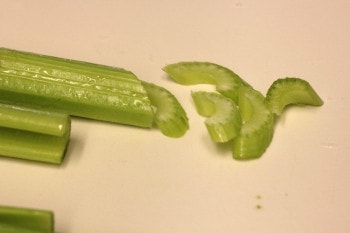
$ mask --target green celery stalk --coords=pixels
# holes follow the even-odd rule
[[[39,107],[50,110],[58,110],[70,115],[142,127],[151,127],[153,120],[153,113],[149,98],[141,82],[132,72],[119,68],[79,61],[3,48],[0,48],[0,98],[1,102]]]
[[[52,211],[27,208],[16,207],[8,206],[0,206],[0,233],[17,233],[22,232],[20,233],[49,232],[54,232],[54,214]]]
[[[9,105],[0,103],[0,155],[18,158],[58,164],[62,163],[69,140],[71,127],[71,121],[70,116],[66,114],[40,110],[14,105]]]

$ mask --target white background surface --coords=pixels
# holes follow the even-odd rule
[[[350,181],[349,114],[350,23],[349,0],[326,1],[303,0],[287,1],[275,0],[177,1],[134,1],[18,1],[0,0],[2,10],[0,16],[0,46],[121,67],[132,71],[140,78],[165,87],[177,97],[187,111],[191,128],[182,139],[169,139],[156,130],[148,130],[73,118],[72,137],[66,159],[62,166],[52,166],[5,158],[0,159],[0,204],[47,209],[55,211],[56,231],[64,233],[83,232],[87,233],[122,232],[210,233],[214,232],[267,233],[342,233],[349,232],[350,220]],[[233,70],[257,89],[264,93],[275,79],[292,75],[308,80],[326,103],[320,108],[289,108],[278,122],[272,143],[262,158],[254,161],[242,162],[233,160],[228,146],[218,147],[209,140],[201,117],[196,113],[190,95],[191,90],[209,88],[205,86],[187,87],[179,86],[167,78],[161,68],[166,64],[186,60],[198,60],[215,62]]]

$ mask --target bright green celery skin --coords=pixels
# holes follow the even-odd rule
[[[79,61],[2,48],[0,48],[0,98],[3,102],[14,103],[19,103],[31,106],[37,106],[46,109],[59,110],[71,115],[124,124],[142,127],[151,127],[153,120],[153,112],[146,92],[139,79],[131,72],[123,69]]]
[[[19,106],[8,105],[0,103],[0,155],[11,157],[31,160],[56,164],[60,164],[63,161],[69,140],[71,127],[71,121],[70,116],[66,114],[40,110]]]
[[[240,114],[237,105],[229,98],[223,96],[223,95],[213,92],[197,91],[192,93],[192,99],[193,99],[198,113],[203,116],[206,117],[205,124],[210,136],[213,141],[221,143],[226,142],[234,138],[239,134],[241,127],[242,123]]]
[[[227,68],[211,62],[188,61],[186,62],[182,62],[170,64],[164,67],[163,70],[174,80],[178,83],[184,85],[207,84],[211,84],[216,85],[216,90],[225,96],[230,98],[237,102],[238,100],[238,91],[239,87],[244,86],[249,86],[246,82],[235,73],[231,70]]]
[[[272,112],[279,116],[281,115],[286,106],[294,104],[302,105],[306,105],[321,106],[324,102],[312,87],[307,81],[299,78],[292,78],[288,77],[283,79],[277,79],[270,87],[266,95],[267,102]]]
[[[24,208],[8,206],[0,206],[0,232],[5,233],[11,233],[9,232],[18,233],[33,233],[31,232],[43,233],[54,232],[54,214],[52,211],[35,209],[28,208]]]
[[[65,135],[70,128],[70,117],[66,114],[49,111],[45,111],[16,105],[12,105],[0,103],[0,126],[10,128],[21,130],[29,131],[39,133],[56,136],[61,136]]]
[[[154,122],[164,135],[175,138],[181,137],[187,132],[189,128],[189,124],[187,115],[185,111],[177,99],[173,94],[163,87],[148,82],[142,81],[143,85],[148,95],[152,105],[155,107],[155,111]]]
[[[240,160],[246,160],[258,158],[262,156],[262,155],[270,144],[272,140],[274,128],[274,115],[267,106],[265,98],[261,93],[250,87],[242,87],[239,91],[239,107],[241,114],[243,122],[242,128],[239,136],[234,139],[233,144],[233,158]]]

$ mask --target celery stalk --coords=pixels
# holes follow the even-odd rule
[[[10,103],[19,103],[23,105],[33,106],[51,110],[58,110],[71,115],[124,124],[142,127],[151,127],[153,120],[153,114],[151,105],[146,92],[141,82],[132,72],[119,68],[79,61],[2,48],[0,48],[0,101]]]
[[[24,208],[8,206],[0,206],[0,232],[3,233],[11,232],[15,233],[19,232],[23,233],[30,232],[54,232],[54,214],[52,211],[35,209],[28,208]]]
[[[69,116],[65,114],[46,111],[19,106],[3,104],[0,103],[0,155],[18,158],[38,161],[51,163],[60,164],[63,160],[69,139],[71,127],[71,121]]]

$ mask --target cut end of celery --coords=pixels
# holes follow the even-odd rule
[[[154,121],[156,125],[161,131],[165,135],[169,137],[176,138],[182,137],[189,129],[188,117],[185,111],[175,96],[171,92],[164,88],[148,82],[143,82],[143,86],[144,86],[146,90],[151,103],[155,108],[155,112]]]
[[[195,104],[198,113],[203,116],[207,117],[205,124],[211,138],[215,142],[223,143],[228,141],[232,139],[237,136],[240,130],[241,126],[241,119],[238,108],[234,102],[229,98],[225,97],[220,94],[212,92],[196,91],[198,92],[192,92],[192,98]]]
[[[260,158],[270,144],[272,140],[274,128],[274,116],[267,106],[264,96],[259,92],[250,87],[242,87],[239,92],[239,108],[244,122],[241,129],[240,135],[234,139],[233,146],[233,158],[239,160],[245,160]]]

